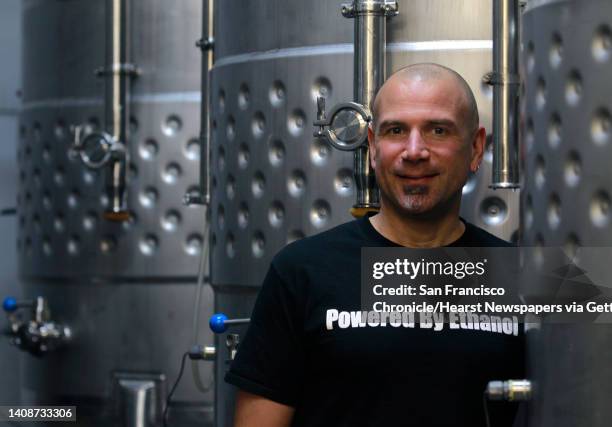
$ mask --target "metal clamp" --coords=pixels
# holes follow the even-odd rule
[[[362,0],[357,0],[352,3],[345,3],[341,5],[341,13],[346,18],[353,18],[358,15],[369,14],[383,15],[386,17],[392,17],[399,14],[399,7],[397,1],[373,0],[366,1]]]
[[[363,145],[367,140],[367,131],[369,123],[372,121],[372,115],[368,108],[360,104],[353,102],[340,103],[334,106],[328,116],[325,115],[325,98],[317,97],[317,119],[313,124],[319,128],[314,132],[314,136],[320,138],[324,138],[334,147],[342,151],[352,151]]]
[[[115,63],[105,67],[100,67],[94,70],[95,77],[103,77],[115,75],[122,75],[132,77],[137,77],[141,74],[141,70],[134,64],[128,63]]]
[[[502,85],[506,84],[511,85],[520,85],[521,81],[519,75],[513,74],[503,73],[498,73],[494,71],[490,71],[484,75],[482,79],[483,83],[493,86],[496,85]]]
[[[74,137],[73,150],[79,154],[84,164],[91,169],[100,169],[109,163],[113,156],[120,158],[125,155],[125,148],[124,144],[118,142],[109,134],[105,132],[94,132],[83,135],[83,126],[75,126],[74,131]]]

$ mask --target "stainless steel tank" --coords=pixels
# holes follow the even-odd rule
[[[102,214],[109,201],[104,191],[103,172],[87,169],[72,149],[71,126],[84,124],[86,133],[104,127],[104,80],[96,77],[93,71],[105,65],[105,0],[24,0],[24,75],[23,111],[20,122],[19,169],[19,229],[18,252],[25,297],[46,296],[55,320],[70,325],[74,338],[61,349],[42,358],[26,356],[24,367],[23,396],[25,403],[77,405],[82,425],[125,425],[111,418],[127,410],[134,395],[146,398],[154,416],[143,425],[158,425],[162,402],[177,376],[182,355],[193,344],[191,327],[196,276],[205,242],[203,209],[182,205],[183,194],[196,189],[199,181],[199,153],[200,53],[193,43],[201,36],[201,0],[189,0],[169,4],[162,0],[130,0],[131,13],[128,38],[132,61],[141,72],[133,81],[130,93],[129,185],[128,192],[129,221],[117,223],[106,221]],[[173,399],[176,403],[170,410],[171,424],[208,425],[212,419],[212,367],[200,366],[204,392],[196,388],[188,369]],[[199,309],[209,314],[212,307],[210,291]],[[207,330],[200,331],[200,343],[212,340]]]
[[[17,146],[18,117],[20,104],[19,93],[21,85],[21,1],[11,0],[4,3],[0,17],[0,49],[3,53],[3,70],[0,82],[0,133],[3,139],[3,143],[0,149],[0,209],[4,210],[15,207],[17,190],[17,166],[15,162],[15,153]],[[15,215],[0,215],[0,233],[3,237],[0,253],[0,299],[9,295],[20,295],[17,276],[17,256],[15,244],[17,236],[17,219]],[[0,405],[18,404],[20,397],[20,366],[21,356],[10,344],[8,340],[0,339]],[[3,315],[0,324],[4,325]]]
[[[321,0],[307,2],[271,0],[248,1],[225,0],[217,3],[215,13],[215,65],[212,71],[211,97],[212,169],[212,281],[215,289],[216,309],[234,317],[248,317],[259,285],[274,254],[288,242],[326,229],[352,219],[348,212],[355,200],[352,153],[336,151],[324,142],[313,138],[313,122],[316,118],[316,97],[323,95],[329,106],[353,99],[353,21],[341,16],[341,2]],[[468,1],[423,0],[419,1],[399,1],[399,16],[389,19],[387,27],[387,74],[411,63],[435,62],[451,67],[463,75],[472,87],[479,105],[482,124],[491,130],[492,91],[482,83],[483,76],[492,69],[491,4],[488,0]],[[461,214],[468,220],[506,239],[516,239],[518,226],[518,194],[505,190],[489,191],[492,155],[488,150],[482,169],[466,184]],[[233,403],[226,398],[231,391],[222,380],[226,368],[227,350],[220,340],[218,347],[217,382],[218,389],[217,426],[228,425]]]
[[[612,239],[610,200],[612,181],[609,171],[609,161],[612,157],[611,133],[612,87],[609,77],[612,72],[612,4],[604,0],[578,1],[549,1],[529,1],[523,17],[523,44],[522,63],[525,92],[523,104],[523,154],[526,179],[521,203],[524,216],[522,231],[522,244],[526,246],[561,246],[572,256],[580,246],[596,247],[609,246]],[[545,427],[582,425],[603,426],[608,424],[612,411],[608,401],[612,391],[612,371],[608,368],[607,351],[612,344],[612,327],[608,324],[544,324],[540,328],[529,332],[529,359],[530,375],[534,383],[534,395],[530,413],[530,425]],[[609,260],[603,260],[602,266],[606,266]]]

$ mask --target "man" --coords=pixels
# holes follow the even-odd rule
[[[454,71],[436,64],[416,64],[398,71],[387,80],[378,93],[373,108],[374,121],[369,130],[369,149],[381,196],[381,206],[378,214],[353,221],[289,245],[276,256],[265,279],[252,315],[250,327],[225,380],[239,387],[235,426],[484,426],[482,394],[488,380],[523,377],[523,338],[478,331],[383,327],[359,327],[358,320],[350,327],[339,327],[329,315],[339,311],[360,313],[360,248],[367,247],[509,246],[505,242],[459,218],[462,188],[470,174],[476,172],[482,160],[486,133],[479,125],[476,101],[467,83]],[[511,425],[515,408],[501,407],[493,421],[496,426]]]

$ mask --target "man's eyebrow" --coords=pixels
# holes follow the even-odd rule
[[[437,118],[435,119],[431,119],[426,121],[426,125],[431,126],[444,126],[457,129],[458,127],[456,123],[453,120],[441,118]],[[403,122],[396,120],[385,120],[378,125],[378,131],[385,128],[398,126],[403,128],[406,126]]]
[[[451,120],[447,119],[432,119],[427,121],[427,125],[432,126],[445,126],[449,128],[458,129],[460,129],[459,128],[455,122]]]
[[[394,120],[385,120],[378,125],[378,128],[379,130],[386,127],[394,126],[398,126],[402,127],[406,126],[400,121]]]
[[[431,126],[440,125],[455,128],[457,128],[457,124],[453,121],[448,119],[432,119],[427,121],[427,124]]]

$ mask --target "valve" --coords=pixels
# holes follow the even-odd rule
[[[368,126],[372,119],[372,115],[368,108],[360,104],[353,102],[346,102],[335,105],[327,117],[325,111],[325,98],[317,97],[317,119],[313,124],[319,128],[314,133],[315,137],[326,139],[332,146],[342,151],[352,151],[363,145],[367,140]]]
[[[2,306],[7,315],[9,326],[8,334],[11,338],[12,343],[21,349],[37,356],[41,356],[56,349],[71,339],[72,335],[71,329],[67,326],[56,323],[52,321],[48,304],[45,298],[39,296],[34,301],[19,301],[12,297],[8,297],[4,299]],[[23,320],[21,314],[21,308],[32,310],[30,312],[31,318]]]
[[[209,324],[210,328],[214,333],[219,334],[223,333],[227,330],[229,325],[236,325],[247,324],[250,322],[250,318],[233,319],[229,319],[225,314],[221,313],[213,314],[209,320]]]
[[[11,313],[15,311],[18,307],[18,305],[17,300],[13,297],[6,297],[4,301],[3,302],[3,308],[7,313]]]
[[[217,313],[212,315],[209,321],[210,329],[216,334],[221,334],[227,331],[228,327],[234,325],[242,325],[250,323],[250,318],[229,319],[224,313]],[[227,335],[225,343],[230,355],[230,360],[234,359],[237,352],[240,340],[239,334],[232,333]]]

